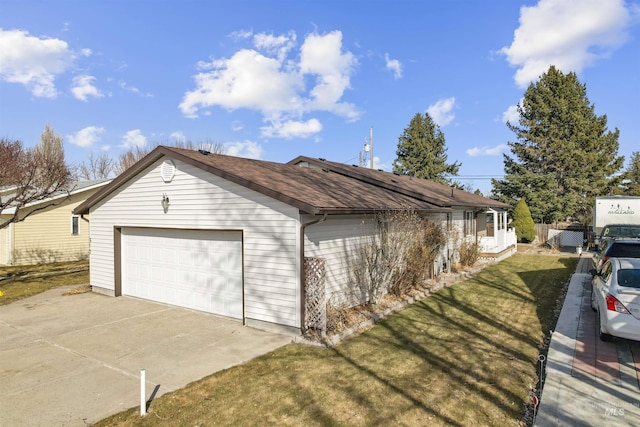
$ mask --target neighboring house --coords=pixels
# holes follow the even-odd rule
[[[74,183],[69,191],[63,191],[56,195],[46,199],[26,205],[18,210],[21,221],[12,223],[0,230],[0,265],[20,265],[68,261],[87,259],[89,254],[89,233],[88,220],[72,213],[77,206],[110,182],[109,180],[78,182]],[[0,212],[0,223],[9,218],[15,213],[15,207],[10,207]],[[5,190],[3,197],[10,196],[10,190]]]
[[[298,331],[305,328],[306,282],[303,262],[311,258],[323,258],[325,262],[325,302],[336,293],[349,292],[348,254],[351,248],[378,229],[371,214],[389,210],[412,209],[422,215],[447,221],[449,229],[458,228],[474,240],[478,226],[486,233],[486,211],[496,216],[505,229],[495,227],[494,236],[506,231],[505,204],[459,190],[421,180],[362,169],[350,174],[337,170],[348,166],[300,157],[290,165],[160,146],[75,209],[75,215],[91,215],[91,284],[94,291],[114,296],[127,295],[209,312],[241,320],[247,324],[260,327],[278,326]],[[370,173],[376,178],[361,177]]]

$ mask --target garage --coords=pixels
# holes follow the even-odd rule
[[[141,228],[121,228],[122,294],[239,319],[243,318],[243,250],[242,231],[195,230]]]

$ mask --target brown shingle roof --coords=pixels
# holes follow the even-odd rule
[[[379,187],[387,189],[428,202],[440,207],[451,207],[455,206],[477,208],[510,208],[510,205],[462,190],[454,188],[428,180],[366,168],[302,156],[292,159],[288,164],[307,164],[311,167],[324,168],[367,183]]]
[[[103,199],[124,183],[154,162],[164,156],[188,163],[235,183],[256,191],[297,208],[304,213],[314,214],[369,213],[382,210],[390,210],[408,208],[425,211],[445,212],[449,210],[425,200],[395,191],[325,169],[304,168],[290,164],[283,164],[216,154],[208,154],[188,149],[159,146],[111,183],[75,209],[76,214],[88,213],[91,206]]]

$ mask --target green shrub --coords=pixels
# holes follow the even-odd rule
[[[518,242],[526,243],[533,242],[536,237],[535,225],[531,215],[531,213],[526,203],[525,199],[520,199],[514,210],[512,225],[515,229]]]

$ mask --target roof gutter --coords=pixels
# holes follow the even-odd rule
[[[301,325],[301,331],[305,331],[306,327],[305,322],[305,314],[306,316],[305,307],[306,296],[305,285],[305,273],[304,269],[305,251],[305,229],[310,226],[326,221],[329,214],[325,213],[322,218],[317,219],[301,225],[300,230],[300,273],[301,295],[301,303],[300,307],[301,319],[300,317]]]

